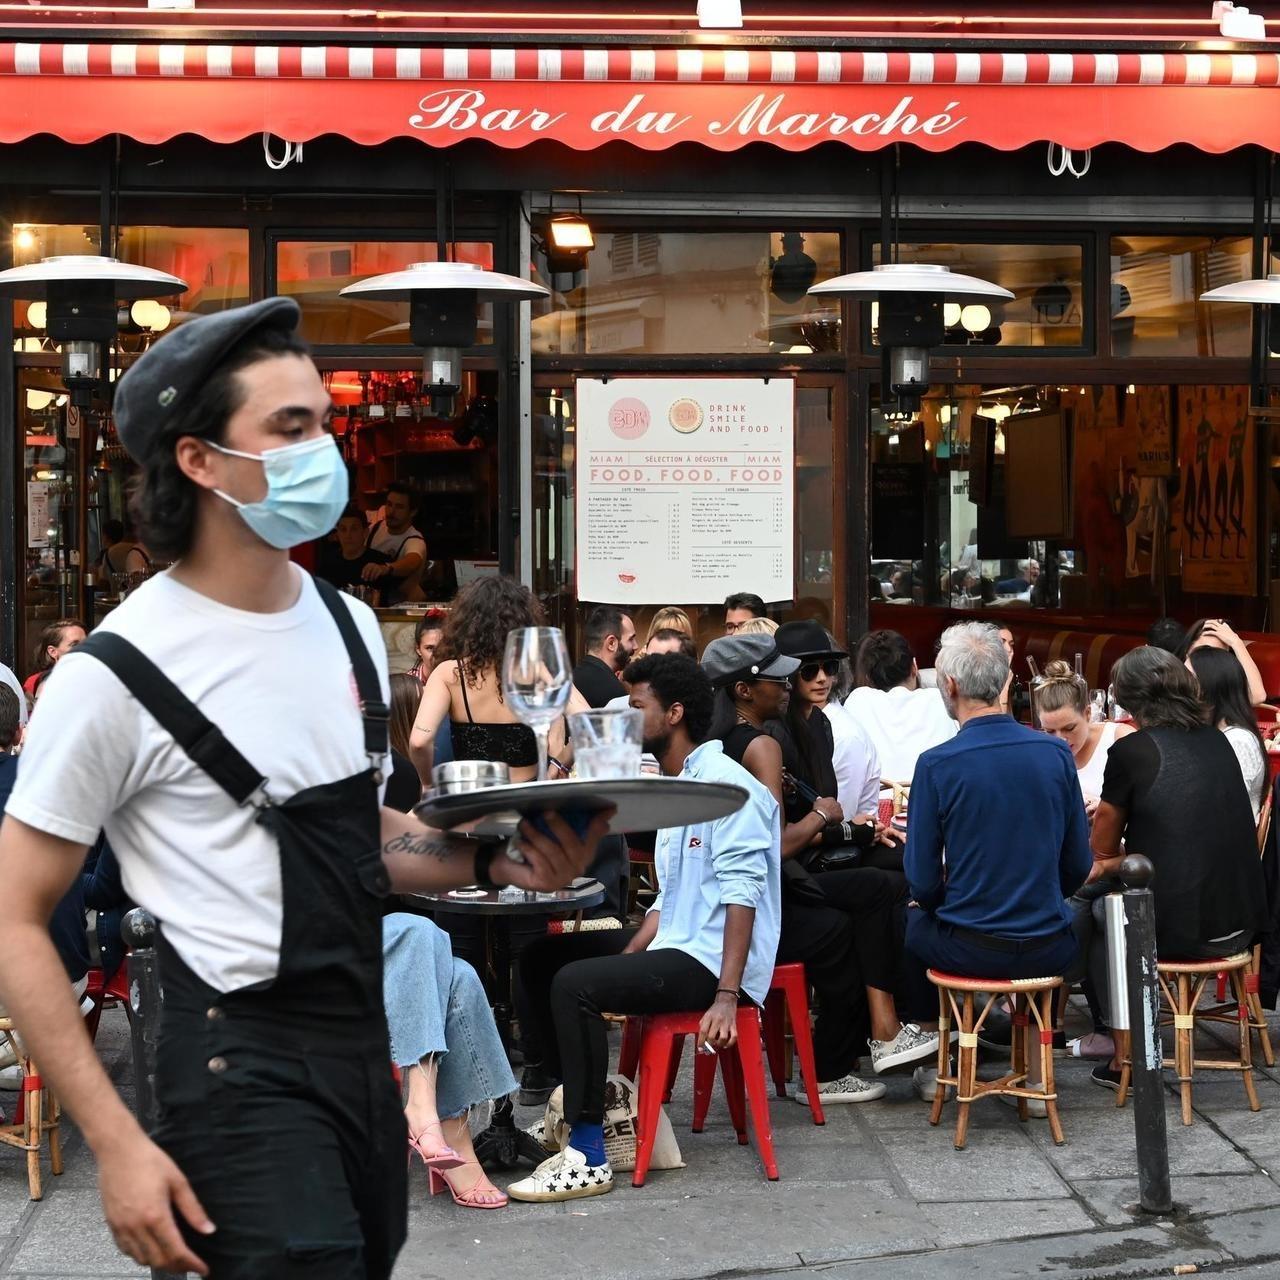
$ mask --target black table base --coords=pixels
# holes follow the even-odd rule
[[[547,1159],[549,1154],[540,1143],[515,1124],[513,1106],[509,1098],[496,1105],[491,1125],[475,1139],[474,1146],[479,1161],[486,1170],[512,1170],[523,1161],[536,1165]]]

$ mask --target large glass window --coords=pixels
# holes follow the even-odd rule
[[[1113,351],[1117,356],[1247,356],[1250,348],[1250,307],[1245,304],[1202,304],[1198,296],[1209,289],[1252,277],[1250,238],[1205,236],[1116,236],[1111,241],[1111,322]]]
[[[121,346],[129,352],[157,339],[192,316],[235,307],[249,302],[249,238],[247,230],[235,228],[135,226],[122,228],[116,253],[121,260],[172,273],[190,285],[184,293],[160,300],[160,306],[142,304],[133,308],[121,327]],[[14,265],[35,262],[50,255],[100,254],[100,229],[96,226],[41,224],[16,224],[13,233]],[[15,335],[25,351],[37,350],[45,342],[42,308],[26,302],[14,303]]]
[[[1084,285],[1084,251],[1080,243],[931,243],[901,244],[898,250],[898,262],[936,264],[998,284],[1015,294],[1011,301],[946,306],[946,345],[1012,348],[1080,348],[1086,345],[1086,317],[1088,313]],[[872,261],[880,262],[879,243],[872,247]]]
[[[545,355],[626,355],[748,353],[803,355],[839,350],[840,315],[837,300],[807,297],[809,285],[840,273],[840,236],[833,232],[745,230],[707,231],[596,231],[595,244],[580,271],[551,273],[540,255],[541,281],[553,290],[549,300],[534,304],[533,352]]]
[[[409,304],[339,296],[341,289],[364,278],[406,269],[414,263],[437,261],[438,253],[435,242],[327,240],[282,241],[276,246],[275,292],[295,298],[302,309],[302,335],[314,345],[409,345]],[[450,251],[452,259],[493,269],[493,245],[483,242],[454,244]],[[480,308],[478,345],[493,342],[492,305],[485,302]]]
[[[1076,614],[1205,612],[1214,597],[1232,596],[1243,621],[1255,607],[1259,529],[1254,430],[1244,386],[1135,384],[1091,386],[937,386],[926,399],[918,422],[908,425],[885,420],[873,408],[871,488],[872,599],[897,604],[933,604],[965,609],[1056,608]]]

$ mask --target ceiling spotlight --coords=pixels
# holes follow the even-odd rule
[[[14,247],[18,252],[29,253],[37,246],[37,237],[33,228],[29,226],[20,226],[15,229],[13,240]]]
[[[1226,39],[1245,42],[1262,41],[1266,39],[1266,20],[1259,14],[1252,13],[1248,7],[1236,4],[1229,0],[1215,0],[1211,17],[1219,23],[1221,35]]]
[[[742,6],[739,0],[698,0],[697,9],[698,27],[709,29],[741,28],[743,24]]]

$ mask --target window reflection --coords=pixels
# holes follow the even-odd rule
[[[414,263],[436,261],[439,255],[434,241],[283,241],[277,245],[275,271],[277,293],[295,298],[302,310],[301,333],[314,345],[409,345],[409,303],[371,300],[361,296],[339,297],[341,289],[364,278],[406,269]],[[453,244],[450,250],[451,259],[493,269],[493,245],[483,242]],[[479,310],[478,344],[483,345],[493,342],[492,304],[482,303]]]
[[[1245,304],[1202,304],[1197,299],[1206,290],[1252,277],[1251,244],[1247,237],[1117,236],[1111,240],[1111,320],[1113,352],[1119,356],[1247,356],[1250,345],[1250,307]]]
[[[946,305],[946,343],[950,346],[991,346],[1025,348],[1078,348],[1084,346],[1086,304],[1083,283],[1083,247],[1077,244],[1010,243],[917,243],[900,245],[897,259],[904,263],[933,263],[995,283],[1013,292],[1014,300]],[[880,246],[873,245],[873,262],[880,262]]]
[[[241,306],[249,301],[249,238],[247,230],[235,228],[134,226],[121,228],[115,255],[124,261],[170,273],[189,283],[186,292],[154,301],[146,300],[121,311],[120,344],[125,353],[137,353],[193,316]],[[55,255],[91,255],[101,253],[99,227],[70,224],[15,224],[13,236],[14,263],[22,265]],[[22,351],[53,350],[45,335],[41,306],[23,301],[13,303],[15,335]]]
[[[839,233],[788,231],[683,232],[598,230],[584,268],[576,272],[548,272],[544,256],[538,255],[539,278],[553,290],[550,300],[534,304],[533,352],[545,355],[683,354],[752,352],[800,356],[839,350],[839,308],[836,301],[807,298],[809,285],[840,273]]]

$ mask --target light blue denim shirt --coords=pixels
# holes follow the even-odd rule
[[[756,909],[751,942],[741,986],[746,995],[762,1004],[771,982],[780,932],[780,811],[771,793],[740,765],[725,756],[718,739],[701,744],[687,757],[680,777],[733,784],[749,792],[744,808],[719,820],[658,831],[655,846],[655,863],[660,891],[652,909],[660,912],[658,931],[650,949],[678,949],[696,960],[718,977],[721,971],[727,905],[738,904]]]

